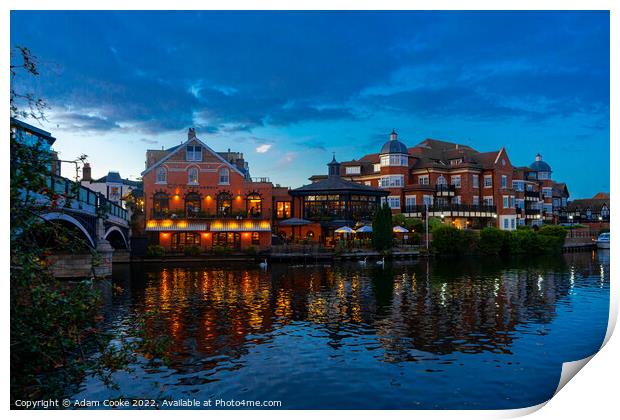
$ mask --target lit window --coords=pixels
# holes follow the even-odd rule
[[[188,173],[188,184],[191,185],[198,185],[198,175],[199,173],[198,168],[192,167],[194,168],[189,168]]]
[[[290,202],[283,202],[279,201],[281,202],[276,202],[276,217],[280,219],[283,218],[289,218],[290,216]]]
[[[380,172],[381,164],[379,163],[375,164],[374,163],[373,168],[374,172]]]
[[[229,184],[229,170],[226,168],[221,168],[219,171],[219,183],[220,185],[225,184],[225,185]]]
[[[167,182],[167,172],[166,168],[162,167],[159,167],[156,174],[156,183],[161,184],[166,184]]]

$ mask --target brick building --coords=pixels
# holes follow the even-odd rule
[[[511,230],[520,224],[538,224],[547,221],[556,221],[561,207],[566,205],[568,194],[565,184],[557,183],[550,179],[551,169],[538,154],[535,162],[528,167],[513,166],[505,148],[489,152],[480,152],[466,145],[431,139],[427,139],[413,147],[408,147],[398,139],[398,134],[394,131],[378,153],[367,154],[356,160],[341,162],[340,175],[345,179],[369,186],[378,187],[388,191],[387,201],[394,213],[402,213],[410,217],[422,217],[427,208],[430,216],[439,217],[445,222],[460,228],[481,228],[487,226],[495,226],[501,229]],[[313,183],[326,179],[322,174],[310,177]]]
[[[238,250],[253,246],[257,248],[265,248],[271,245],[272,225],[276,218],[290,218],[290,199],[287,188],[275,186],[266,178],[251,178],[248,165],[240,152],[216,152],[196,137],[195,129],[189,129],[187,141],[166,150],[146,150],[146,168],[143,173],[144,203],[146,219],[146,230],[150,243],[160,245],[172,252],[182,252],[186,246],[195,245],[206,251],[216,245]]]

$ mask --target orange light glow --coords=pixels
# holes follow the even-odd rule
[[[202,236],[205,237],[209,237],[210,235],[210,233],[203,233]]]
[[[173,224],[172,220],[168,219],[161,221],[161,226],[165,228],[171,227]]]
[[[157,222],[154,220],[149,220],[147,223],[147,227],[155,227],[157,226]]]
[[[180,197],[177,193],[175,196],[174,194],[174,200],[177,201],[181,198]]]
[[[208,195],[204,198],[207,200],[211,200],[213,198],[209,195]]]
[[[249,237],[249,233],[245,232],[247,233],[244,233],[244,237],[247,238]]]
[[[161,233],[162,237],[165,237],[163,238],[168,237],[168,233],[162,233],[162,235]]]
[[[178,227],[181,228],[187,228],[187,222],[185,221],[179,221],[177,224]]]
[[[239,202],[241,200],[241,196],[239,195],[238,194],[236,198]]]

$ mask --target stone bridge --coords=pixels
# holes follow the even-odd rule
[[[54,176],[47,179],[48,188],[58,195],[54,208],[41,216],[44,220],[54,222],[73,227],[76,232],[81,232],[82,237],[89,247],[97,251],[99,258],[96,263],[95,274],[99,276],[106,276],[111,274],[113,260],[119,260],[128,259],[130,250],[131,234],[128,211],[117,204],[106,199],[103,195],[78,184],[64,177]],[[57,277],[79,277],[91,274],[92,258],[90,254],[61,254],[52,256],[52,270]],[[40,199],[49,201],[48,197]]]

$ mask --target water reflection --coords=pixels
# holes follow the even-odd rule
[[[222,371],[229,371],[228,378],[245,369],[280,369],[275,349],[291,346],[296,353],[287,355],[299,361],[291,375],[318,372],[318,380],[350,375],[353,365],[379,377],[390,372],[386,366],[392,365],[412,381],[416,379],[407,362],[419,362],[425,372],[441,372],[449,365],[465,366],[466,355],[504,355],[508,364],[532,361],[515,357],[515,340],[524,339],[531,327],[538,336],[548,335],[559,310],[572,304],[569,298],[576,289],[605,288],[597,309],[604,312],[608,289],[609,260],[603,254],[578,253],[555,258],[504,261],[495,259],[386,264],[385,268],[372,266],[362,268],[356,264],[302,266],[272,265],[265,271],[252,267],[188,267],[133,266],[115,272],[116,282],[124,289],[120,295],[110,297],[107,314],[112,330],[144,318],[148,338],[169,337],[170,385],[175,387],[192,386],[227,380]],[[289,402],[289,407],[333,408],[329,401],[300,401]],[[599,336],[604,335],[604,324],[591,327],[597,332],[590,346],[594,350]],[[445,375],[433,386],[446,387],[458,380]],[[405,393],[400,401],[393,401],[395,408],[412,408]],[[447,398],[442,407],[457,408],[466,403]],[[323,371],[316,364],[326,360],[336,364]],[[356,399],[364,401],[364,391],[360,386]],[[81,394],[89,395],[87,383]],[[251,359],[259,350],[260,360]],[[266,377],[261,386],[270,387]],[[335,380],[346,384],[346,377]]]

